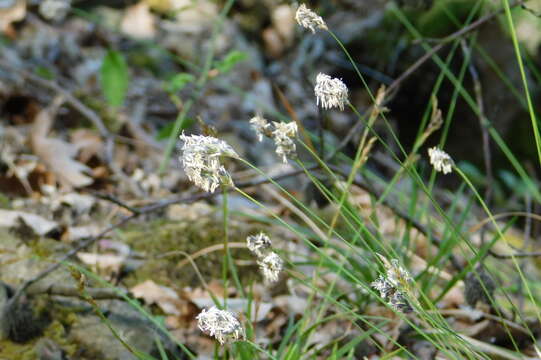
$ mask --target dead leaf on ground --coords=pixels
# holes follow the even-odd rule
[[[76,129],[70,136],[71,143],[75,144],[78,148],[80,150],[78,158],[81,162],[86,163],[94,156],[100,158],[104,148],[104,144],[100,136],[93,131],[88,129]]]
[[[33,150],[47,166],[49,170],[57,177],[62,187],[69,189],[89,185],[93,183],[93,179],[85,174],[90,172],[90,169],[85,165],[73,159],[79,150],[77,146],[56,138],[47,137],[52,125],[52,121],[57,109],[60,105],[60,101],[56,100],[51,106],[39,112],[34,122],[30,136],[30,142]]]
[[[142,1],[137,4],[127,8],[121,22],[121,31],[125,34],[134,38],[145,39],[153,38],[156,34],[155,21],[154,15],[150,11],[149,5],[143,1]]]
[[[0,31],[9,35],[14,35],[9,33],[12,33],[11,27],[11,23],[24,19],[26,15],[26,0],[13,0],[11,1],[4,1],[3,4],[0,4]]]
[[[89,213],[96,201],[94,197],[87,195],[72,192],[61,195],[58,199],[59,203],[60,204],[68,206],[74,210],[78,215],[85,214]]]
[[[0,227],[6,227],[10,229],[13,229],[21,226],[21,222],[36,235],[43,236],[49,233],[58,228],[58,224],[56,222],[48,220],[40,216],[33,214],[20,211],[16,211],[0,209]]]
[[[136,269],[142,265],[144,261],[131,258],[126,258],[125,256],[113,254],[84,253],[83,253],[78,253],[77,255],[80,260],[84,263],[88,265],[97,267],[98,269],[118,274],[122,268]]]
[[[176,292],[172,289],[168,287],[156,284],[153,280],[147,280],[131,288],[130,291],[136,298],[141,298],[148,304],[157,304],[166,314],[173,315],[182,315],[179,309],[182,301]]]
[[[72,226],[68,228],[66,232],[62,235],[61,240],[63,241],[72,242],[91,237],[98,235],[101,231],[100,227],[94,224],[78,226]]]

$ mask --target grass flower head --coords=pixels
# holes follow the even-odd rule
[[[346,85],[338,78],[332,78],[328,75],[319,72],[316,79],[315,93],[318,105],[321,103],[322,108],[329,109],[337,107],[343,110],[345,105],[348,101],[348,90]]]
[[[442,172],[445,174],[452,172],[452,168],[454,164],[454,162],[450,156],[445,152],[435,147],[432,148],[428,149],[429,159],[430,157],[430,162],[434,168],[438,172]]]
[[[218,342],[222,345],[245,339],[245,335],[244,330],[239,320],[230,312],[225,310],[221,310],[214,306],[209,309],[203,309],[201,313],[196,317],[200,330],[210,336],[215,337]]]
[[[268,254],[261,258],[257,261],[266,283],[274,283],[278,281],[280,272],[283,270],[283,261],[277,253],[273,252],[269,252]]]
[[[296,157],[296,145],[294,139],[296,138],[298,130],[296,122],[285,123],[279,122],[269,122],[261,116],[257,115],[250,120],[250,124],[256,133],[259,141],[262,141],[264,136],[270,138],[274,141],[276,148],[275,152],[281,157],[283,162],[287,163],[287,157],[293,158]]]
[[[251,126],[254,131],[256,132],[258,139],[260,142],[262,141],[264,136],[268,137],[272,137],[272,125],[264,118],[259,115],[255,115],[250,121]]]
[[[197,186],[208,192],[214,192],[219,185],[234,185],[230,175],[220,162],[221,157],[230,157],[237,158],[239,157],[232,147],[225,142],[216,138],[209,136],[194,135],[188,136],[182,134],[179,138],[183,141],[181,161],[188,178]]]
[[[296,157],[296,146],[294,140],[297,135],[298,128],[296,122],[285,123],[279,122],[273,122],[274,127],[274,131],[272,133],[272,137],[275,143],[276,147],[276,154],[282,157],[283,163],[287,163],[287,157]]]
[[[269,236],[262,232],[258,233],[260,234],[255,235],[251,235],[247,237],[247,245],[248,249],[252,252],[259,258],[264,257],[266,253],[270,250],[272,244]]]
[[[393,258],[390,262],[385,258],[378,254],[385,266],[386,270],[385,275],[380,275],[375,281],[371,283],[371,286],[380,293],[380,297],[396,310],[402,312],[407,313],[413,310],[404,294],[409,291],[409,283],[413,280],[407,270],[400,266],[399,261]]]
[[[315,33],[316,29],[328,30],[328,28],[324,20],[319,16],[303,4],[301,4],[298,8],[296,12],[295,18],[298,24],[303,27],[310,29],[312,33]]]

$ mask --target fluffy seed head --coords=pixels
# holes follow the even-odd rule
[[[272,133],[272,137],[275,143],[276,147],[276,154],[282,157],[283,163],[287,163],[287,157],[296,157],[296,147],[294,139],[297,135],[298,128],[296,122],[285,123],[277,122],[273,122],[274,127],[274,131]]]
[[[264,257],[271,247],[272,243],[270,237],[261,231],[258,235],[251,235],[247,237],[247,245],[248,249],[252,252],[259,258]]]
[[[327,109],[337,107],[343,110],[345,105],[348,101],[348,90],[346,85],[338,78],[332,78],[328,75],[321,73],[319,73],[316,78],[316,85],[314,89],[318,105],[321,103],[322,108]]]
[[[264,118],[259,115],[255,115],[250,121],[250,122],[252,129],[256,132],[258,139],[260,142],[262,141],[264,136],[269,137],[273,136],[272,135],[272,125]]]
[[[380,293],[380,297],[396,310],[406,313],[411,312],[413,309],[403,293],[407,292],[408,283],[413,280],[407,270],[401,267],[397,259],[393,259],[389,262],[386,258],[378,254],[385,266],[386,271],[385,275],[379,276],[375,281],[371,283],[371,286]]]
[[[272,139],[276,146],[276,153],[281,157],[283,162],[287,164],[287,157],[296,158],[296,146],[294,140],[296,138],[298,130],[296,122],[285,123],[279,122],[274,122],[270,123],[261,116],[257,115],[250,120],[250,124],[256,133],[259,141],[262,141],[264,136]]]
[[[200,330],[210,336],[215,337],[221,345],[232,342],[245,339],[245,335],[244,330],[238,319],[230,312],[225,310],[221,310],[214,306],[209,309],[203,309],[201,313],[196,317]]]
[[[208,192],[214,192],[220,184],[227,185],[234,185],[230,175],[220,162],[220,157],[229,157],[238,158],[237,154],[232,147],[223,141],[210,136],[193,135],[189,136],[183,134],[179,136],[183,143],[182,149],[183,153],[180,159],[188,178],[197,186]]]
[[[301,4],[298,8],[296,12],[295,18],[298,24],[303,27],[310,29],[312,33],[315,33],[316,29],[320,29],[327,30],[327,26],[323,19],[303,4]]]
[[[398,287],[402,284],[402,285],[412,281],[412,279],[408,271],[401,266],[400,265],[397,259],[392,259],[390,263],[385,265],[387,270],[386,275],[388,280],[393,286]]]
[[[283,268],[283,261],[278,254],[273,252],[269,252],[268,254],[261,258],[257,261],[266,283],[273,283],[278,281],[279,275]]]
[[[428,149],[429,159],[430,157],[430,162],[433,166],[436,171],[441,172],[445,174],[450,173],[454,164],[454,162],[448,154],[441,150],[436,147]]]

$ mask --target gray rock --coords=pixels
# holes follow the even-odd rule
[[[35,347],[36,355],[39,360],[62,360],[64,359],[62,350],[58,344],[52,340],[48,338],[42,338],[36,343]]]
[[[172,358],[181,356],[174,343],[153,324],[146,318],[131,306],[125,302],[117,300],[111,300],[105,305],[107,319],[125,343],[135,350],[158,357],[156,339],[160,340],[166,351]],[[71,329],[70,334],[71,340],[79,344],[81,348],[105,360],[128,360],[137,359],[111,332],[107,325],[97,316],[93,315],[81,316]]]

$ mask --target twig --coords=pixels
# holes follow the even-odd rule
[[[469,65],[468,66],[474,85],[474,89],[477,105],[479,110],[478,115],[480,127],[482,134],[483,152],[486,174],[486,186],[484,195],[486,204],[491,205],[492,196],[493,192],[492,188],[493,178],[493,174],[490,147],[490,137],[488,131],[489,120],[487,119],[484,108],[484,104],[482,92],[482,87],[478,72],[474,65],[471,57],[472,53],[463,39],[461,41],[461,46]],[[481,244],[484,245],[485,241],[485,233],[484,229],[481,233]]]
[[[500,259],[520,258],[535,257],[541,257],[541,252],[523,252],[512,254],[498,254],[493,251],[494,250],[489,250],[489,254],[494,257]]]
[[[134,214],[140,214],[141,212],[139,209],[129,205],[124,202],[113,195],[112,194],[108,194],[97,192],[92,192],[93,195],[98,198],[101,199],[108,201],[117,205],[129,211]]]
[[[446,37],[440,40],[440,43],[432,48],[428,51],[406,70],[396,79],[392,82],[388,89],[388,94],[390,94],[388,100],[392,98],[393,91],[397,90],[400,85],[421,66],[448,43],[476,29],[483,24],[491,20],[506,10],[502,8],[484,16]],[[521,5],[526,1],[524,0],[519,0],[510,5],[511,8]]]
[[[207,254],[224,249],[224,243],[220,243],[202,249],[192,254],[188,254],[182,251],[174,251],[175,253],[177,252],[185,256],[186,258],[177,264],[175,268],[177,270],[185,266],[186,264],[191,263],[196,259]],[[227,244],[229,248],[247,248],[246,243],[242,242],[232,242]]]
[[[492,191],[493,174],[490,147],[490,139],[487,127],[489,121],[486,116],[482,92],[482,87],[477,69],[475,67],[471,58],[471,50],[463,40],[461,43],[463,51],[469,60],[469,69],[474,85],[474,90],[479,111],[479,117],[480,127],[482,132],[483,150],[484,159],[486,172],[487,172],[487,181],[485,195],[485,200],[488,205],[491,201]]]
[[[44,286],[40,284],[36,284],[27,290],[27,294],[32,295],[56,295],[70,297],[78,297],[83,299],[85,298],[77,286],[68,286],[57,284],[52,284],[48,286]],[[86,288],[85,291],[93,298],[98,300],[113,299],[123,299],[123,296],[120,295],[117,290],[106,288]]]

